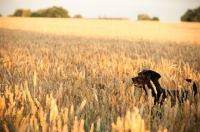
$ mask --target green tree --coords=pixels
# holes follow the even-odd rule
[[[17,9],[14,14],[13,16],[22,17],[30,17],[31,13],[31,11],[29,10]]]
[[[14,14],[13,16],[21,17],[23,13],[23,10],[21,9],[17,9]]]
[[[82,15],[78,14],[73,17],[75,18],[82,18]]]
[[[187,10],[185,14],[181,16],[181,21],[194,22],[200,22],[200,6],[195,9],[191,9],[193,10],[189,9]]]
[[[159,21],[159,18],[158,17],[154,17],[150,20],[155,21]]]
[[[45,13],[45,17],[49,17],[62,18],[70,18],[70,17],[67,10],[66,10],[61,7],[59,7],[53,6],[53,7],[46,9]]]
[[[59,7],[53,6],[53,7],[45,9],[41,9],[35,12],[32,12],[29,10],[18,9],[15,11],[13,16],[24,17],[55,17],[68,18],[70,17],[67,10],[66,10],[61,7]],[[76,16],[79,17],[83,17],[81,16]]]
[[[31,14],[31,17],[46,17],[45,14],[46,10],[45,9],[41,9],[36,12],[32,12]]]
[[[22,17],[30,17],[31,15],[31,11],[29,10],[23,10]]]
[[[138,20],[151,20],[151,18],[146,14],[139,14],[138,16]]]

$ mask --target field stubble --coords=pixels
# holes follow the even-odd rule
[[[0,20],[0,79],[1,94],[0,101],[0,129],[14,131],[77,131],[148,131],[195,131],[199,130],[200,120],[200,104],[199,95],[195,96],[195,101],[190,93],[189,99],[180,106],[178,104],[171,108],[170,101],[166,101],[161,108],[157,105],[153,107],[151,101],[147,101],[142,91],[134,88],[131,84],[131,78],[143,69],[152,69],[161,74],[160,83],[167,89],[187,89],[191,90],[191,85],[184,81],[185,78],[191,78],[196,82],[199,88],[200,76],[199,71],[200,57],[199,50],[200,46],[197,37],[197,33],[200,26],[196,23],[191,25],[187,23],[179,24],[120,21],[54,19],[2,18]]]

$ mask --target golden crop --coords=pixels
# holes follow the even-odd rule
[[[106,20],[66,19],[38,18],[0,18],[0,131],[56,131],[60,132],[73,131],[140,131],[168,131],[172,132],[177,131],[198,131],[200,128],[200,99],[198,94],[195,98],[190,94],[187,101],[180,105],[178,103],[172,108],[170,100],[166,100],[163,106],[152,106],[151,97],[146,97],[140,89],[134,88],[131,83],[131,78],[143,69],[151,69],[156,71],[162,75],[160,81],[162,86],[167,89],[187,89],[191,90],[191,85],[184,81],[185,78],[190,78],[197,83],[198,89],[200,86],[200,58],[200,41],[199,37],[200,31],[200,24],[196,23],[172,23],[150,22],[138,22]]]

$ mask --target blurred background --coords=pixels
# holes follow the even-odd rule
[[[7,17],[15,16],[22,17],[58,17],[75,18],[110,19],[117,19],[140,20],[152,20],[168,22],[192,21],[200,21],[200,0],[141,0],[125,0],[127,1],[119,0],[80,0],[38,0],[0,0],[0,16]]]

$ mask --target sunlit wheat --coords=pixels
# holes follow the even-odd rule
[[[186,82],[184,78],[191,78],[197,85],[199,92],[200,78],[199,30],[197,30],[200,26],[198,23],[167,23],[145,22],[117,21],[62,19],[45,19],[37,18],[33,19],[17,18],[0,18],[0,127],[0,131],[9,131],[30,132],[40,131],[44,132],[51,131],[64,132],[71,131],[75,132],[112,131],[130,131],[134,132],[138,131],[145,132],[149,131],[168,132],[185,131],[196,132],[200,130],[200,100],[199,93],[194,98],[192,94],[192,84]],[[166,99],[161,107],[159,104],[154,105],[154,100],[151,96],[150,90],[147,97],[145,91],[133,86],[131,78],[137,75],[142,69],[151,69],[161,74],[160,82],[162,87],[166,89],[172,89],[189,90],[188,99],[181,103],[177,103],[172,107],[170,98]],[[156,87],[152,84],[154,92]]]

